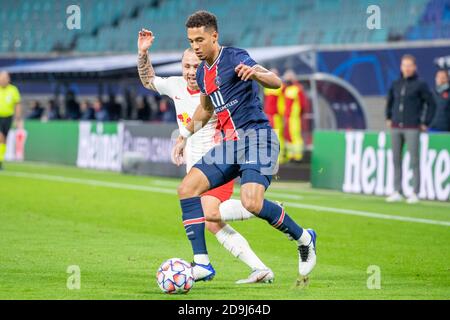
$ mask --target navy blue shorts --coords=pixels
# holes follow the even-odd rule
[[[220,186],[238,177],[241,177],[241,185],[251,182],[261,184],[267,189],[271,182],[273,176],[278,168],[277,164],[278,156],[280,149],[279,142],[274,131],[271,129],[262,128],[264,129],[254,129],[243,131],[238,131],[239,140],[233,141],[226,141],[213,148],[198,161],[194,166],[203,172],[208,178],[210,185],[210,189]]]
[[[8,133],[9,132],[13,121],[13,117],[11,116],[9,117],[0,117],[0,132],[4,135],[2,136],[7,137]]]

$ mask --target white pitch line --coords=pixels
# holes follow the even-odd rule
[[[319,211],[331,212],[339,214],[347,215],[360,216],[365,217],[382,219],[403,221],[420,223],[437,225],[450,226],[450,222],[446,221],[432,220],[430,219],[418,218],[403,216],[390,215],[363,211],[347,209],[343,209],[328,207],[319,206],[315,205],[294,203],[289,202],[285,202],[284,205],[288,207],[300,208],[305,209],[309,209]]]
[[[152,187],[148,186],[102,181],[98,180],[74,178],[70,177],[52,175],[40,174],[35,173],[3,171],[0,175],[35,179],[59,182],[71,183],[120,189],[143,191],[176,195],[176,189],[166,189],[159,187]],[[345,209],[313,205],[301,203],[286,202],[284,205],[290,207],[320,211],[325,212],[329,212],[346,215],[357,216],[380,219],[401,221],[437,225],[450,227],[450,221],[433,220],[429,219],[400,216],[369,212],[349,209]]]
[[[28,178],[44,180],[50,181],[71,183],[87,185],[94,186],[107,187],[119,189],[134,190],[141,191],[145,191],[159,193],[163,193],[175,195],[176,193],[176,189],[163,189],[159,187],[155,187],[140,185],[121,183],[110,182],[97,180],[76,178],[60,176],[41,174],[21,172],[1,172],[0,175],[4,175],[16,177]]]

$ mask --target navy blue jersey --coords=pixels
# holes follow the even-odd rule
[[[231,139],[235,140],[239,138],[238,134],[235,130],[241,130],[265,128],[270,128],[269,122],[263,111],[262,103],[259,98],[259,87],[256,81],[251,80],[247,81],[242,81],[237,75],[235,68],[241,63],[251,67],[257,64],[245,50],[231,47],[222,47],[218,56],[212,65],[208,66],[206,61],[202,61],[197,70],[196,78],[202,94],[209,96],[213,104],[222,129],[226,133],[225,140]]]

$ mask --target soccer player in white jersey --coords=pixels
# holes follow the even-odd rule
[[[245,220],[254,216],[244,208],[240,200],[230,199],[233,192],[234,180],[222,186],[209,191],[203,194],[201,200],[206,217],[206,227],[229,252],[250,267],[252,271],[248,278],[237,281],[237,283],[273,282],[274,274],[257,256],[253,251],[245,238],[224,221]],[[196,72],[200,61],[192,49],[185,50],[182,59],[182,76],[177,76],[164,78],[156,76],[148,55],[148,50],[151,46],[155,37],[151,31],[143,29],[139,32],[138,41],[138,70],[142,84],[148,89],[156,91],[162,95],[166,95],[173,99],[176,109],[178,127],[186,126],[191,120],[195,111],[200,103],[200,91],[196,81]],[[213,116],[204,127],[188,140],[184,157],[187,173],[194,164],[218,142],[218,124],[217,117]],[[213,278],[204,278],[200,273],[204,270],[193,263],[194,271],[194,277],[203,280],[210,280]]]

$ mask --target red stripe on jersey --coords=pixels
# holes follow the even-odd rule
[[[217,64],[216,64],[210,69],[208,69],[205,64],[204,67],[204,81],[205,91],[208,95],[217,90],[218,88],[216,84],[217,68]]]
[[[230,111],[227,109],[226,109],[218,113],[217,112],[218,121],[220,122],[222,131],[224,132],[225,136],[223,139],[225,141],[233,140],[235,141],[239,139],[239,137],[233,120],[231,117]]]
[[[222,140],[223,139],[222,136],[221,131],[222,133],[222,126],[219,120],[216,123],[215,133],[214,135],[214,139],[213,139],[215,144],[219,144]]]

